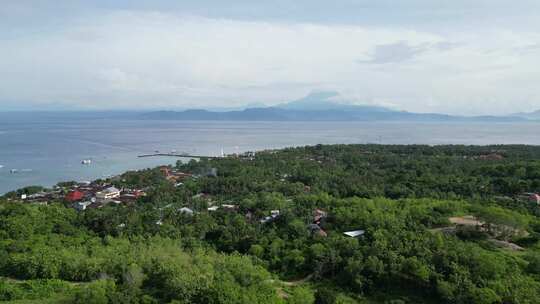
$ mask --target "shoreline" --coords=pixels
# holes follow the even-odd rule
[[[342,144],[331,144],[295,145],[273,148],[264,148],[266,149],[239,151],[238,153],[221,156],[183,155],[168,153],[132,154],[132,161],[122,161],[114,163],[123,167],[108,174],[100,174],[86,177],[69,179],[55,179],[54,181],[38,183],[27,183],[18,187],[3,191],[0,190],[0,197],[12,192],[29,187],[36,186],[51,189],[60,183],[69,182],[80,182],[114,178],[115,177],[131,171],[139,171],[153,169],[162,166],[175,165],[176,161],[182,161],[181,158],[192,159],[220,159],[253,153],[253,155],[261,153],[273,153],[289,149],[295,149],[305,147],[328,146],[364,146],[397,147],[413,146],[440,147],[450,146],[459,147],[491,147],[503,150],[505,146],[509,147],[513,146],[534,147],[539,147],[540,145],[528,144],[488,144],[484,145],[454,144],[391,144],[369,143],[344,143]],[[141,165],[135,165],[139,159],[155,159],[156,161],[151,164]],[[21,171],[18,173],[8,173],[8,175],[25,175],[37,172],[35,169],[30,171]],[[96,162],[94,162],[90,165],[81,165],[89,168],[95,168]],[[132,164],[127,167],[119,164]],[[0,170],[6,171],[5,165]],[[170,158],[168,162],[165,159]]]

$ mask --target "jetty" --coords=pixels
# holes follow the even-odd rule
[[[170,153],[151,153],[153,154],[148,154],[138,155],[139,158],[150,157],[171,157],[190,158],[197,158],[201,159],[202,158],[211,159],[218,158],[222,158],[222,156],[212,156],[196,155],[188,154]]]

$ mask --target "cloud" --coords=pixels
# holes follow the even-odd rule
[[[87,108],[167,108],[199,106],[233,106],[256,102],[275,104],[301,97],[314,90],[334,90],[356,103],[391,104],[400,109],[414,111],[461,113],[486,113],[516,111],[516,100],[525,111],[532,107],[540,107],[536,86],[540,73],[534,69],[540,60],[538,52],[518,53],[515,49],[533,46],[540,42],[539,35],[531,32],[494,29],[468,32],[443,32],[401,27],[370,26],[300,22],[241,20],[139,10],[114,10],[103,13],[82,15],[66,24],[39,32],[29,31],[0,41],[0,106],[3,100],[19,100],[37,107],[48,103],[69,104]]]
[[[425,47],[419,46],[416,47],[408,45],[407,42],[400,41],[395,43],[389,44],[379,45],[375,46],[374,51],[370,60],[364,61],[360,60],[359,63],[370,63],[377,64],[396,63],[406,61],[411,59],[425,51],[426,49]]]

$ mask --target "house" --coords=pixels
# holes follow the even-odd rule
[[[540,194],[535,193],[531,193],[528,198],[528,201],[532,203],[534,203],[540,205]]]
[[[171,167],[165,166],[160,166],[159,169],[166,179],[172,182],[178,182],[190,177],[192,177],[192,174],[183,172],[179,172],[170,168]]]
[[[317,224],[311,224],[309,225],[308,226],[308,230],[312,236],[316,235],[322,237],[327,237],[327,233]]]
[[[120,201],[126,203],[133,203],[137,201],[140,197],[146,196],[146,194],[144,191],[140,190],[127,190],[125,188],[123,192],[122,190],[121,196],[117,199]]]
[[[212,207],[208,207],[207,210],[213,212],[213,211],[217,211],[219,208],[219,206],[210,206]]]
[[[206,177],[216,177],[218,176],[218,172],[217,168],[207,168],[200,170],[201,171],[197,174],[192,176],[195,178]]]
[[[28,195],[26,196],[26,200],[35,204],[40,204],[45,203],[45,206],[48,201],[55,200],[52,196],[45,192],[39,192],[34,194]]]
[[[79,201],[83,199],[85,195],[83,192],[76,190],[75,190],[68,192],[69,193],[65,196],[65,200],[69,202],[74,202]]]
[[[237,208],[237,206],[232,204],[222,204],[221,207],[226,210],[233,211],[231,210],[236,210]]]
[[[173,176],[174,176],[176,180],[181,180],[192,177],[192,174],[183,172],[173,172]]]
[[[217,168],[210,168],[208,171],[203,174],[204,176],[209,177],[216,177],[218,176],[218,172]]]
[[[192,209],[185,207],[183,207],[179,209],[180,213],[187,214],[185,215],[190,215],[190,216],[194,214],[194,211]]]
[[[504,156],[500,154],[496,153],[489,153],[491,154],[486,154],[477,156],[476,158],[480,160],[489,160],[493,161],[502,160],[504,159]]]
[[[203,199],[207,200],[210,199],[210,195],[205,193],[199,193],[197,194],[192,196],[192,199]]]
[[[83,211],[86,210],[87,207],[93,203],[90,201],[85,201],[83,202],[78,202],[73,205],[74,208],[79,211]]]
[[[271,210],[271,215],[269,216],[267,216],[260,220],[261,223],[267,223],[272,221],[276,219],[280,216],[280,210]]]
[[[326,218],[327,216],[327,212],[320,209],[315,209],[313,213],[313,223],[318,224],[320,224],[322,220]]]
[[[145,191],[137,189],[135,190],[133,190],[132,193],[136,198],[142,197],[147,195]]]
[[[161,166],[160,168],[159,166],[159,169],[166,178],[168,178],[171,174],[171,169],[169,167],[165,166]]]
[[[264,224],[269,222],[273,220],[274,218],[270,216],[268,216],[264,217],[264,218],[260,220],[260,223]]]
[[[540,195],[539,193],[531,192],[525,192],[520,194],[515,198],[523,202],[527,202],[535,204],[540,205]]]
[[[114,187],[109,187],[105,189],[96,193],[96,199],[101,202],[107,202],[119,197],[121,193],[120,190]]]
[[[344,232],[344,235],[355,238],[362,236],[366,233],[365,232],[364,230],[352,230],[354,231],[350,231]]]
[[[40,193],[31,194],[33,195],[28,195],[27,198],[28,199],[32,200],[39,199],[43,198],[47,196],[47,193],[45,192],[38,192]]]

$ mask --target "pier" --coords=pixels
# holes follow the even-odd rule
[[[155,153],[151,154],[148,154],[138,155],[139,158],[150,157],[170,157],[189,158],[205,158],[210,159],[219,158],[223,158],[220,156],[210,156],[196,155],[186,154],[168,153]]]

